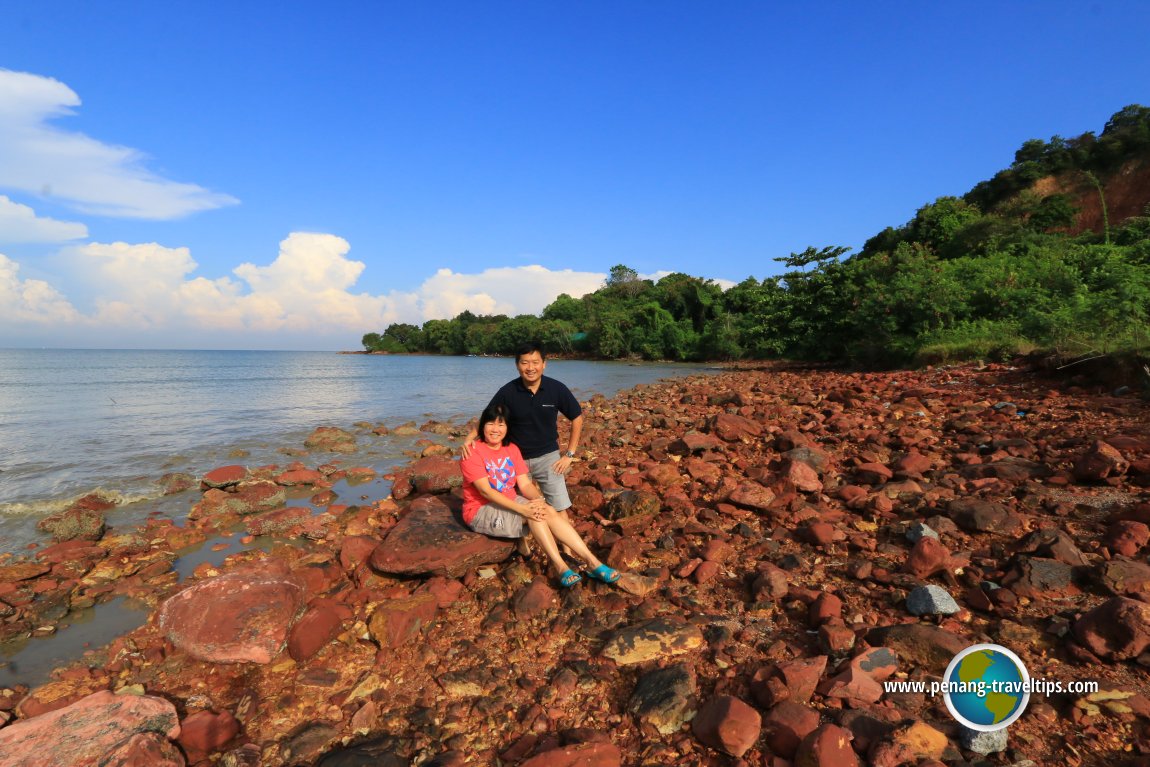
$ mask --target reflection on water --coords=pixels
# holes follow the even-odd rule
[[[92,607],[70,613],[66,617],[66,625],[62,625],[53,635],[45,638],[28,638],[0,644],[0,687],[10,687],[16,684],[35,686],[48,681],[50,670],[80,658],[86,649],[102,647],[117,637],[144,624],[148,616],[148,608],[122,597]]]

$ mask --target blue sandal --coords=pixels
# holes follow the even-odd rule
[[[602,582],[610,584],[617,582],[620,576],[617,570],[611,568],[605,564],[602,564],[592,570],[588,571],[589,575]]]
[[[559,584],[565,588],[569,588],[579,583],[583,579],[580,575],[569,568],[559,577]]]

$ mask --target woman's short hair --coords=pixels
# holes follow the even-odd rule
[[[499,420],[507,422],[509,413],[507,407],[499,403],[488,405],[483,411],[479,418],[477,429],[477,435],[480,441],[485,440],[484,430],[486,425],[493,421]],[[508,445],[508,436],[506,432],[501,445]]]

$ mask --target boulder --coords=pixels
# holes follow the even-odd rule
[[[106,757],[135,734],[155,733],[167,739],[176,737],[180,732],[177,712],[173,704],[161,698],[144,695],[117,694],[104,690],[89,695],[65,707],[0,728],[0,765],[7,767],[58,767],[62,765],[103,764]]]
[[[249,662],[267,664],[284,648],[290,629],[303,607],[304,587],[292,576],[237,571],[196,583],[166,600],[159,610],[159,627],[175,646],[200,660],[224,663]]]
[[[466,527],[453,509],[440,496],[424,496],[413,501],[408,508],[407,513],[391,530],[370,556],[370,565],[381,573],[404,575],[430,574],[456,578],[479,565],[503,561],[515,550],[514,540],[492,538],[473,532]]]
[[[675,616],[661,616],[618,630],[609,637],[602,652],[604,656],[613,660],[620,665],[628,665],[683,654],[703,646],[706,642],[699,627]]]
[[[206,473],[201,479],[201,488],[206,489],[224,489],[238,484],[248,478],[248,471],[246,467],[241,465],[230,465],[216,468]]]
[[[446,493],[455,488],[462,487],[463,479],[459,462],[447,456],[433,455],[418,460],[411,467],[412,482],[416,491],[420,493]]]

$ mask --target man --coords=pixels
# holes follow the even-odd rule
[[[565,476],[571,467],[581,436],[583,417],[579,402],[563,383],[544,375],[546,364],[545,354],[540,343],[530,342],[520,346],[516,353],[516,366],[520,376],[507,383],[496,392],[489,405],[504,404],[509,412],[508,439],[518,447],[528,466],[532,478],[540,488],[548,504],[567,518],[566,510],[572,505],[566,486]],[[566,450],[561,453],[558,441],[558,416],[560,412],[571,421],[571,434]],[[477,436],[474,431],[466,439],[462,447],[463,458],[467,457]]]

